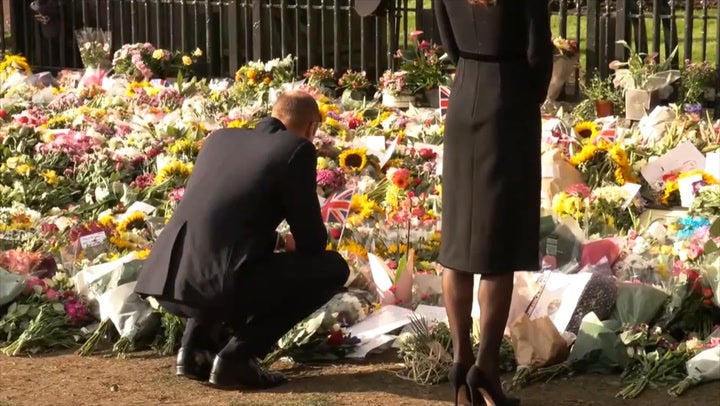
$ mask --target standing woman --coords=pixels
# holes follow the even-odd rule
[[[504,396],[500,379],[499,352],[510,307],[515,271],[539,269],[539,229],[541,182],[541,125],[540,106],[545,98],[552,70],[552,48],[548,0],[433,0],[441,38],[446,52],[457,68],[446,118],[444,146],[442,235],[439,262],[444,266],[443,293],[453,340],[454,362],[449,377],[455,390],[455,402],[468,395],[473,405],[518,405],[520,400]],[[478,298],[481,310],[479,353],[474,363],[470,337],[473,296],[473,274],[482,274]]]

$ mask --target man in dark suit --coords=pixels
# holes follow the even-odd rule
[[[271,116],[261,121],[255,129],[222,129],[211,134],[204,143],[179,206],[153,247],[137,283],[136,292],[142,296],[153,296],[171,313],[188,318],[176,364],[177,374],[195,379],[207,379],[216,386],[263,388],[274,386],[285,381],[284,375],[261,370],[255,359],[266,355],[282,335],[341,290],[349,275],[348,265],[338,253],[326,250],[327,232],[322,219],[316,189],[316,151],[312,141],[321,119],[317,103],[309,94],[289,91],[278,98]],[[284,218],[292,233],[281,237],[275,230]],[[231,329],[233,335],[226,341],[219,341],[217,330],[222,327]]]

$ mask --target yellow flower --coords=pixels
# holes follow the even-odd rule
[[[324,157],[318,157],[317,160],[316,169],[319,170],[325,169],[328,168],[328,164],[329,166],[327,159]]]
[[[336,128],[340,127],[340,123],[335,119],[329,116],[325,118],[324,123],[329,126],[335,128]]]
[[[54,185],[58,183],[58,177],[57,173],[53,170],[45,170],[42,175],[43,177],[45,182],[50,185]]]
[[[19,164],[15,169],[15,171],[18,175],[23,176],[29,175],[30,171],[31,173],[32,168],[30,165],[26,164]]]
[[[145,250],[140,250],[135,253],[137,259],[145,259],[149,256],[150,252],[150,250],[148,249],[143,249]]]
[[[235,119],[237,120],[230,121],[227,126],[227,128],[248,128],[249,124],[248,120],[239,120]]]
[[[5,56],[2,62],[0,62],[0,71],[6,72],[11,69],[17,71],[21,71],[27,74],[31,74],[31,69],[28,63],[26,58],[22,56],[9,54],[5,54]]]
[[[347,169],[355,170],[360,171],[366,167],[367,163],[367,148],[354,148],[352,149],[347,149],[341,153],[338,159],[340,167]]]
[[[399,199],[400,189],[395,185],[391,183],[387,188],[385,196],[385,204],[391,208],[397,208],[399,204]]]
[[[196,155],[199,151],[199,147],[197,143],[191,140],[185,139],[179,139],[171,144],[168,149],[171,154],[178,155]]]
[[[576,153],[571,157],[570,162],[573,166],[578,166],[590,160],[595,157],[595,156],[599,150],[595,145],[590,144],[586,144],[580,151]]]
[[[122,237],[113,235],[109,239],[110,242],[116,247],[121,250],[134,248],[134,244],[128,240],[123,238]]]
[[[117,227],[117,231],[121,232],[125,232],[134,229],[140,229],[146,227],[145,218],[145,213],[137,211],[139,212],[134,212],[128,215],[124,220],[119,223]]]
[[[182,61],[183,65],[188,66],[192,65],[192,60],[189,56],[185,55],[182,57]]]
[[[596,124],[592,122],[588,121],[584,121],[577,124],[573,127],[575,133],[581,138],[588,140],[594,140],[597,136],[599,134],[599,130]]]
[[[395,243],[394,243],[389,246],[387,250],[389,254],[403,254],[407,252],[408,246],[405,244],[401,244],[399,245]]]
[[[113,216],[109,215],[102,215],[98,220],[100,224],[106,227],[111,227],[115,228],[116,225]]]
[[[333,112],[338,113],[339,109],[334,104],[330,103],[320,103],[319,108],[323,123],[326,119],[327,115],[327,113],[332,111]]]
[[[193,52],[193,56],[197,57],[201,57],[203,55],[203,51],[199,48],[195,48],[197,49]]]
[[[174,177],[178,177],[183,179],[187,179],[192,172],[192,165],[183,163],[178,161],[174,161],[163,167],[159,172],[154,181],[155,184],[160,184]]]
[[[157,49],[153,52],[152,57],[152,58],[158,60],[163,59],[164,55],[164,51],[160,49]]]
[[[338,246],[338,251],[346,251],[349,255],[357,257],[363,259],[367,259],[367,250],[363,246],[356,242],[348,239],[344,242]]]

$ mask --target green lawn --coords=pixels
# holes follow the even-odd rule
[[[707,60],[715,63],[717,59],[717,19],[707,19],[707,28],[704,28],[702,20],[698,19],[699,11],[693,23],[693,34],[692,61],[698,61]],[[567,38],[576,38],[578,22],[580,27],[581,66],[585,68],[585,45],[587,34],[587,19],[583,15],[579,19],[570,10],[567,19]],[[684,38],[686,22],[682,15],[678,12],[677,26],[679,45],[678,55],[682,60],[685,56],[684,47]],[[652,52],[653,18],[646,18],[648,41],[648,49]],[[552,15],[552,30],[554,35],[560,35],[560,19],[559,15]],[[410,12],[407,17],[408,30],[412,31],[416,27],[415,20],[415,12]],[[415,6],[415,0],[408,0],[408,8],[412,10]],[[717,9],[709,9],[708,14],[712,16],[717,16]],[[425,8],[429,9],[431,5],[431,0],[423,0]],[[702,33],[705,29],[707,33],[707,39],[704,44]],[[404,44],[404,35],[401,31],[400,45]],[[663,45],[661,45],[661,57],[664,57]],[[400,26],[404,27],[404,21],[400,20]],[[703,55],[703,48],[706,49]]]

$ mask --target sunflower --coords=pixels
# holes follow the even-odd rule
[[[359,171],[363,170],[367,164],[367,148],[352,148],[344,151],[340,154],[338,159],[340,167],[347,169]]]
[[[134,248],[134,244],[128,240],[123,238],[120,236],[116,236],[112,235],[114,236],[110,236],[109,241],[116,247],[121,250],[130,249]]]
[[[179,139],[171,144],[168,149],[171,154],[178,155],[185,155],[192,156],[196,155],[199,151],[199,147],[197,142],[187,139]]]
[[[125,232],[134,229],[140,229],[145,228],[146,224],[145,220],[146,220],[144,212],[134,212],[128,215],[124,220],[119,223],[117,227],[117,231],[121,232]]]
[[[574,131],[580,138],[588,140],[594,140],[597,136],[599,134],[599,130],[596,124],[592,122],[588,121],[584,121],[577,124],[573,127]]]
[[[354,241],[348,239],[344,242],[338,246],[338,251],[345,251],[351,256],[363,259],[367,259],[367,250],[360,244]]]
[[[154,184],[160,184],[176,176],[185,179],[189,177],[192,171],[192,164],[185,164],[179,161],[174,161],[163,167],[159,172],[155,179]]]

